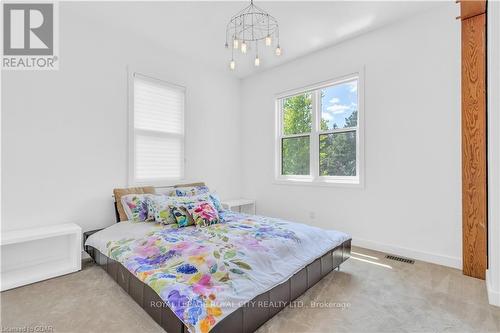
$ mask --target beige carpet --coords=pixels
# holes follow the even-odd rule
[[[484,281],[463,276],[460,271],[436,265],[418,262],[413,265],[384,259],[384,254],[354,247],[352,258],[342,265],[340,272],[332,272],[297,300],[294,307],[288,307],[260,328],[259,332],[480,332],[500,332],[500,308],[489,306]],[[46,331],[63,332],[162,332],[161,328],[101,269],[90,262],[79,272],[1,293],[1,325],[4,332],[11,328],[40,327]]]

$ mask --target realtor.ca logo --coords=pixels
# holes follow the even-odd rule
[[[3,3],[3,38],[2,69],[21,70],[57,70],[59,61],[58,54],[58,46],[57,3],[17,3]]]

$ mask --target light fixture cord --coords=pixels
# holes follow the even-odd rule
[[[235,20],[234,23],[234,31],[233,42],[234,44],[234,40],[237,39],[237,20]]]
[[[270,35],[269,24],[269,20],[270,22],[269,18],[269,14],[267,14],[267,33],[268,37]]]
[[[252,12],[252,26],[251,24],[252,30],[251,30],[252,32],[252,40],[256,39],[254,37],[254,15]]]

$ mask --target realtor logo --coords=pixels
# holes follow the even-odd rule
[[[53,3],[3,3],[3,50],[2,69],[30,70],[47,70],[58,69],[58,61],[56,45],[56,5]]]

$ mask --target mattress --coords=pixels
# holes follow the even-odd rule
[[[225,223],[202,228],[189,227],[179,228],[152,223],[121,222],[94,234],[87,240],[86,245],[94,248],[103,254],[120,263],[141,281],[151,287],[183,323],[188,330],[194,332],[206,332],[244,304],[287,281],[295,274],[328,252],[350,239],[349,235],[336,231],[323,229],[273,218],[228,212],[224,217]]]

